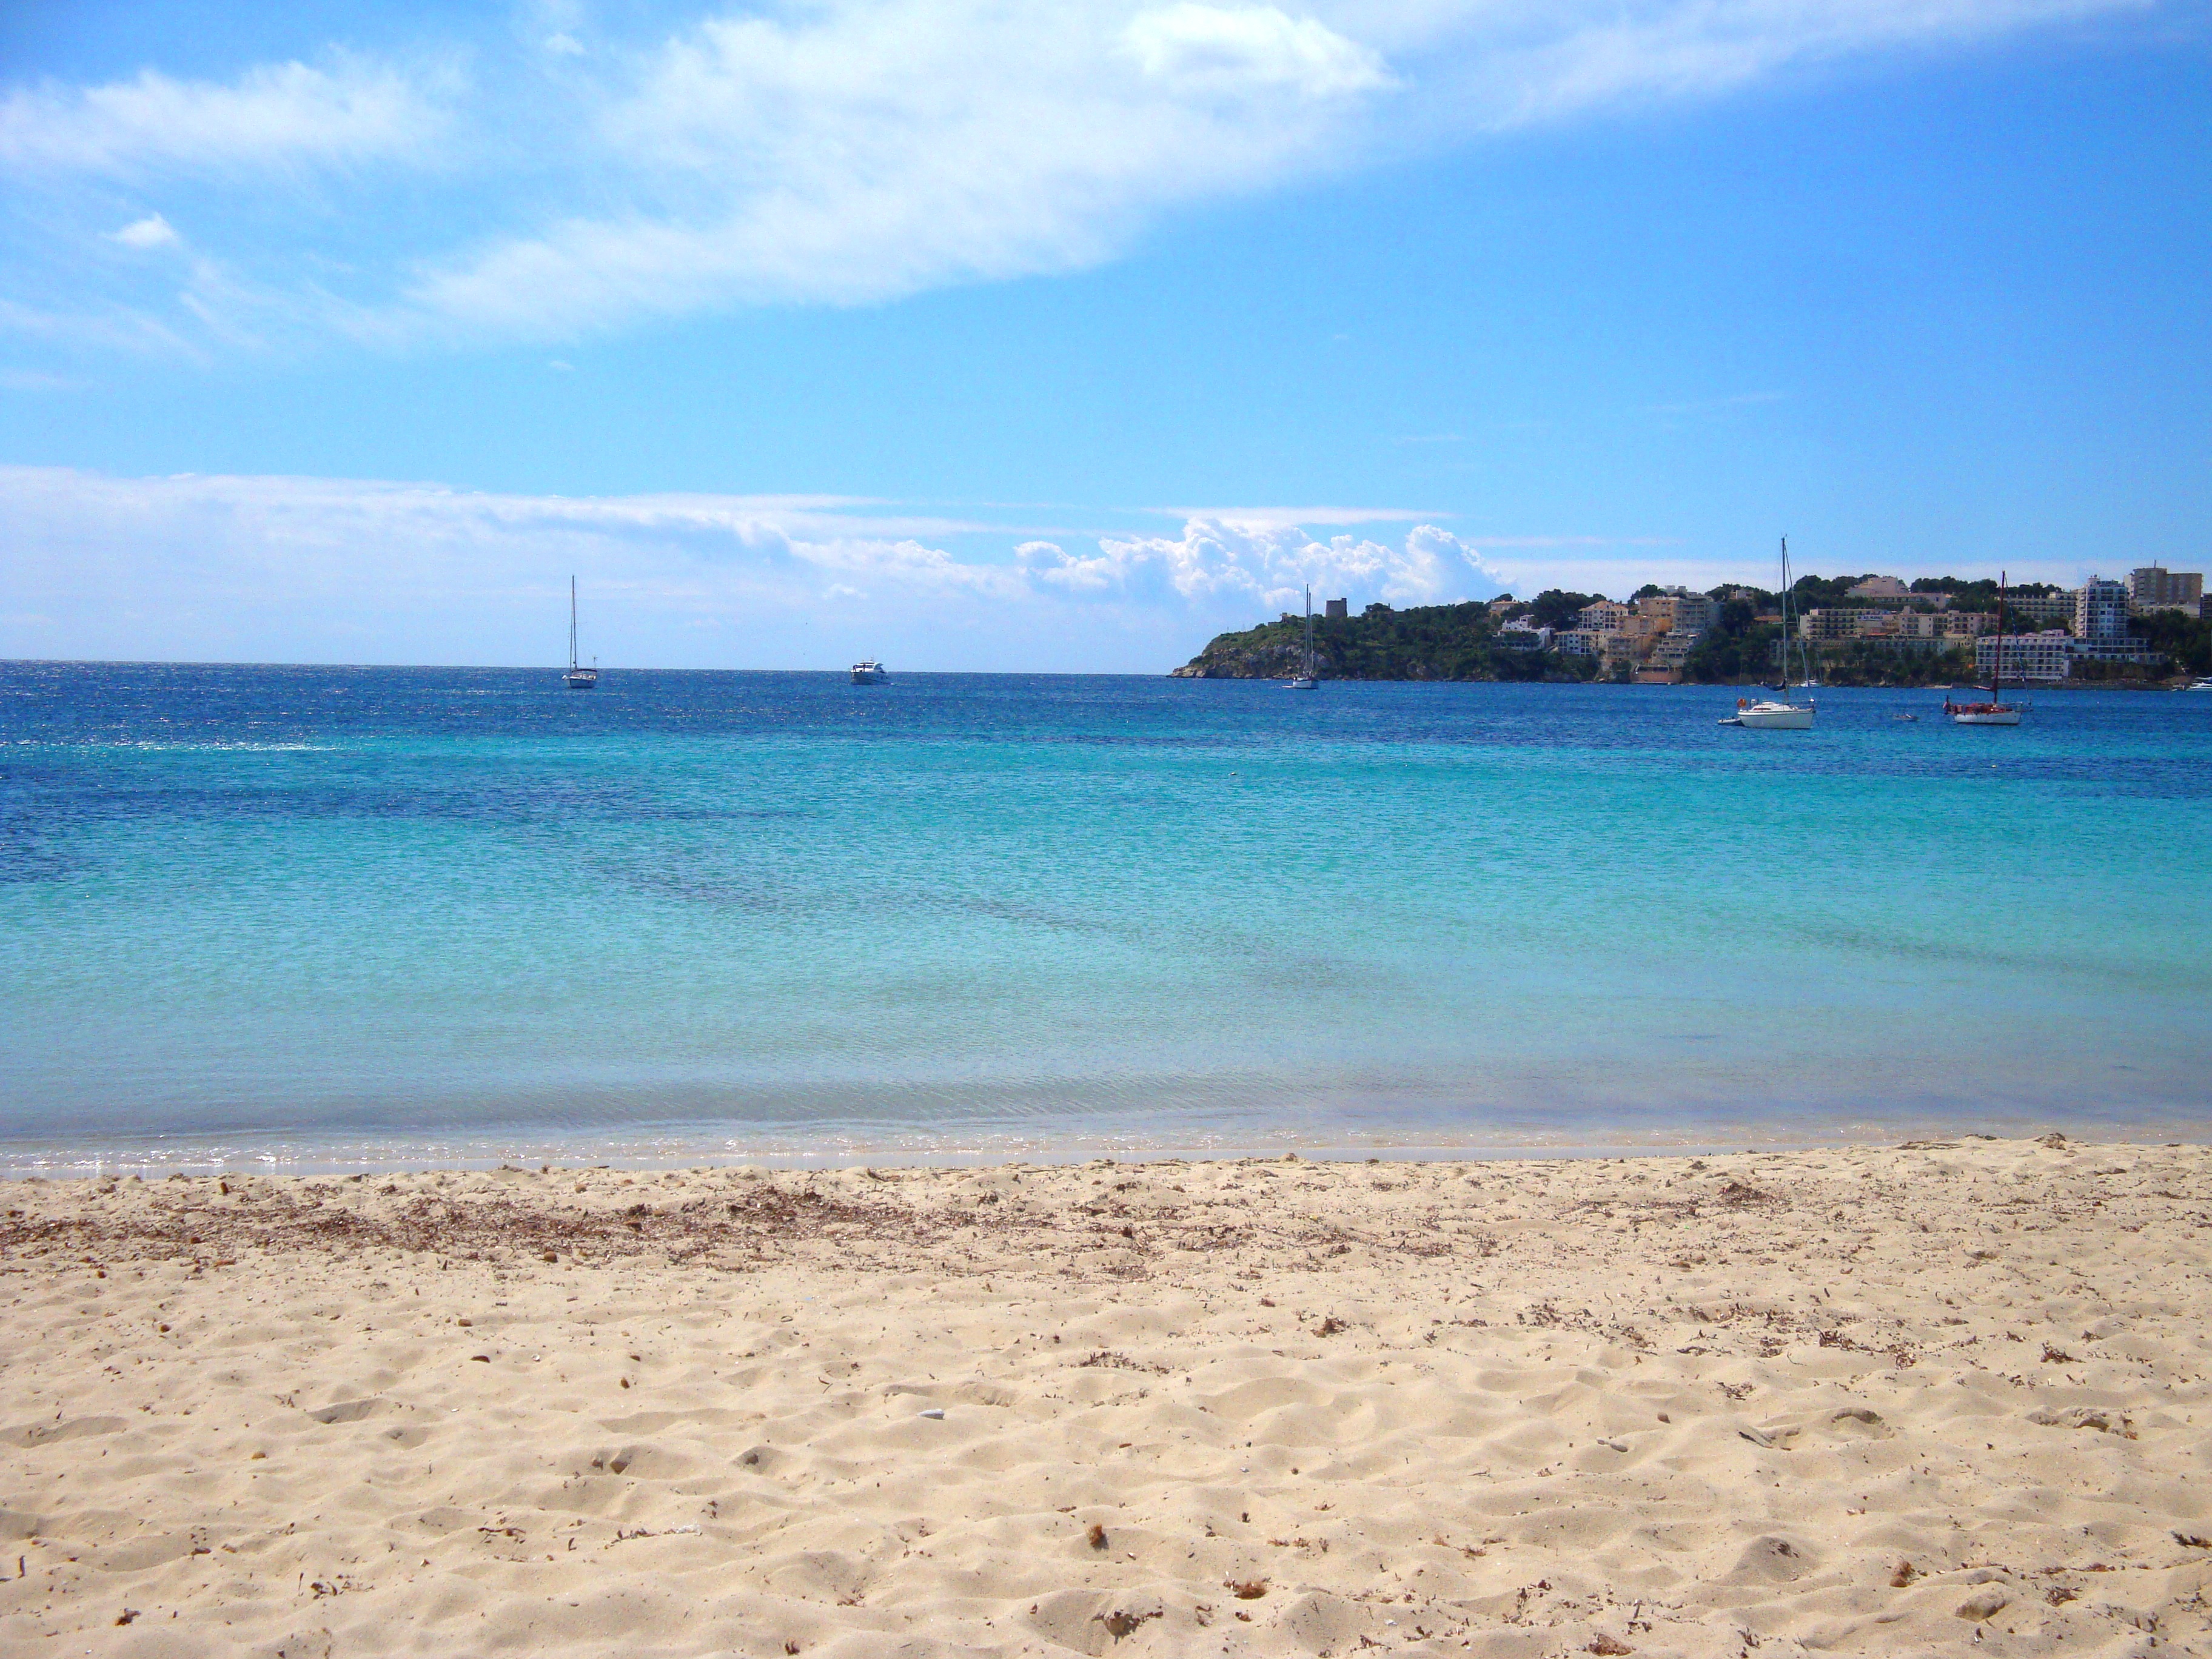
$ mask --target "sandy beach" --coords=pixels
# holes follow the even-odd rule
[[[829,1172],[567,1170],[8,1182],[0,1224],[0,1651],[9,1655],[698,1654],[781,1655],[2212,1653],[2211,1157],[2204,1148],[2071,1144],[2051,1139],[1698,1158],[1368,1164],[1268,1159]]]

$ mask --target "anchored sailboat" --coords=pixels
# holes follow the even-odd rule
[[[589,665],[580,665],[578,654],[577,599],[575,578],[572,574],[572,610],[568,667],[562,678],[567,688],[573,690],[595,690],[599,678],[596,660]]]
[[[1781,701],[1739,699],[1736,714],[1717,723],[1762,729],[1807,730],[1814,725],[1814,704],[1811,698],[1802,706],[1790,701],[1790,652],[1797,630],[1794,629],[1790,568],[1785,536],[1781,542],[1781,596],[1783,635],[1778,685],[1771,688],[1779,693]],[[1808,654],[1802,640],[1796,640],[1804,678],[1801,689],[1814,686]]]
[[[1304,659],[1302,672],[1288,682],[1286,689],[1296,690],[1317,690],[1318,682],[1315,673],[1315,661],[1313,642],[1313,621],[1310,588],[1309,585],[1304,587],[1305,626]]]
[[[2005,642],[2008,586],[2007,574],[2001,570],[1998,623],[1989,699],[1984,702],[1955,703],[1947,697],[1943,710],[1955,724],[1969,726],[2019,726],[2023,705],[2005,702],[2002,698],[2002,672]]]

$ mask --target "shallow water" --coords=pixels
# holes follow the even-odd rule
[[[1332,684],[1308,696],[1257,684],[1119,678],[909,675],[867,689],[825,674],[608,672],[596,693],[566,693],[554,672],[11,664],[0,672],[0,1163],[859,1156],[1157,1147],[1618,1146],[1816,1141],[1947,1129],[2198,1135],[2209,1110],[2212,696],[2045,693],[2017,731],[1955,729],[1933,715],[1941,693],[1826,692],[1809,734],[1718,727],[1737,694],[1717,689]]]

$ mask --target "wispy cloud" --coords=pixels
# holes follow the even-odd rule
[[[52,294],[9,295],[34,313],[123,307],[171,331],[273,340],[341,337],[387,343],[573,338],[661,318],[756,304],[867,304],[949,284],[1076,270],[1115,257],[1166,212],[1357,168],[1376,156],[1659,100],[1711,98],[1800,64],[1903,48],[1929,50],[2094,14],[2141,9],[2148,0],[1328,0],[1303,7],[1147,0],[771,0],[623,38],[578,6],[543,1],[469,53],[389,61],[334,52],[318,64],[271,63],[224,80],[182,79],[157,70],[97,86],[44,82],[0,94],[0,169],[21,184],[117,179],[158,199],[124,235],[152,238],[179,211],[160,191],[198,189],[193,240],[205,263],[178,296],[144,274],[70,258],[67,215],[21,217],[13,230],[63,271]]]
[[[174,245],[180,240],[173,228],[162,215],[155,213],[135,221],[110,234],[110,240],[126,246],[143,251]]]
[[[149,68],[132,80],[80,87],[50,82],[0,97],[0,167],[19,176],[93,173],[133,179],[179,171],[234,176],[399,158],[426,161],[446,126],[454,78],[450,70],[425,74],[341,55],[326,69],[295,62],[255,67],[230,82],[176,79]]]

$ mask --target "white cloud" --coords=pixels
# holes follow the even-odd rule
[[[1359,594],[1397,605],[1436,604],[1492,595],[1504,581],[1475,547],[1433,526],[1419,525],[1397,546],[1345,534],[1318,541],[1292,523],[1194,518],[1176,537],[1102,537],[1095,555],[1072,555],[1048,541],[1025,544],[1017,554],[1035,584],[1068,594],[1122,595],[1154,604],[1172,599],[1209,613],[1263,611],[1298,604],[1307,583],[1326,592]]]
[[[1142,11],[1129,23],[1123,38],[1148,76],[1197,88],[1226,93],[1255,85],[1291,88],[1312,96],[1370,91],[1391,80],[1378,53],[1336,33],[1311,17],[1294,19],[1275,7],[1227,7],[1185,3]]]
[[[428,324],[560,337],[634,319],[738,302],[871,302],[949,283],[1065,271],[1107,258],[1162,207],[1247,189],[1330,165],[1352,140],[1346,126],[1362,94],[1385,84],[1375,54],[1316,22],[1267,8],[1174,7],[1132,17],[1126,5],[1019,0],[836,0],[710,19],[634,58],[629,80],[604,82],[592,118],[593,163],[625,180],[619,210],[578,215],[428,264],[405,296]]]
[[[111,234],[111,240],[134,249],[147,250],[176,244],[179,239],[175,230],[161,215],[155,213],[136,221]]]
[[[1094,537],[1087,550],[1033,539],[1009,550],[1006,533],[967,521],[886,512],[878,504],[832,498],[672,495],[586,498],[471,493],[422,484],[274,477],[115,478],[60,469],[0,468],[0,508],[11,531],[0,552],[0,587],[45,620],[37,629],[0,628],[0,655],[473,662],[543,660],[569,572],[581,574],[607,659],[675,665],[817,665],[874,653],[934,667],[1162,670],[1188,659],[1214,633],[1297,606],[1300,587],[1403,605],[1488,596],[1501,582],[1474,546],[1434,526],[1415,526],[1398,543],[1340,535],[1320,541],[1293,526],[1193,520],[1176,536]]]
[[[538,0],[474,52],[465,91],[459,72],[334,55],[321,65],[267,64],[225,81],[176,79],[157,70],[100,86],[40,83],[0,95],[0,168],[27,180],[191,179],[237,207],[227,227],[216,202],[195,206],[194,242],[226,282],[139,300],[148,337],[161,328],[281,341],[325,332],[376,342],[569,339],[652,319],[753,304],[869,304],[948,284],[1071,271],[1113,258],[1167,212],[1353,170],[1377,156],[1655,100],[1712,97],[1801,65],[1871,52],[1954,46],[2069,18],[2147,8],[2151,0],[1320,0],[1279,6],[1126,0],[767,0],[621,40],[572,0]],[[51,314],[81,301],[65,280],[42,305],[19,289],[16,301]],[[446,194],[429,203],[394,170],[434,173]],[[262,183],[288,173],[318,188],[272,196]],[[27,235],[54,236],[52,215],[23,222]]]
[[[23,175],[94,173],[132,177],[174,172],[231,175],[311,167],[341,167],[379,158],[427,159],[446,124],[445,99],[452,89],[450,73],[417,75],[350,58],[340,58],[326,70],[295,62],[254,67],[231,82],[178,80],[149,68],[131,81],[76,88],[49,82],[0,97],[0,167]]]

